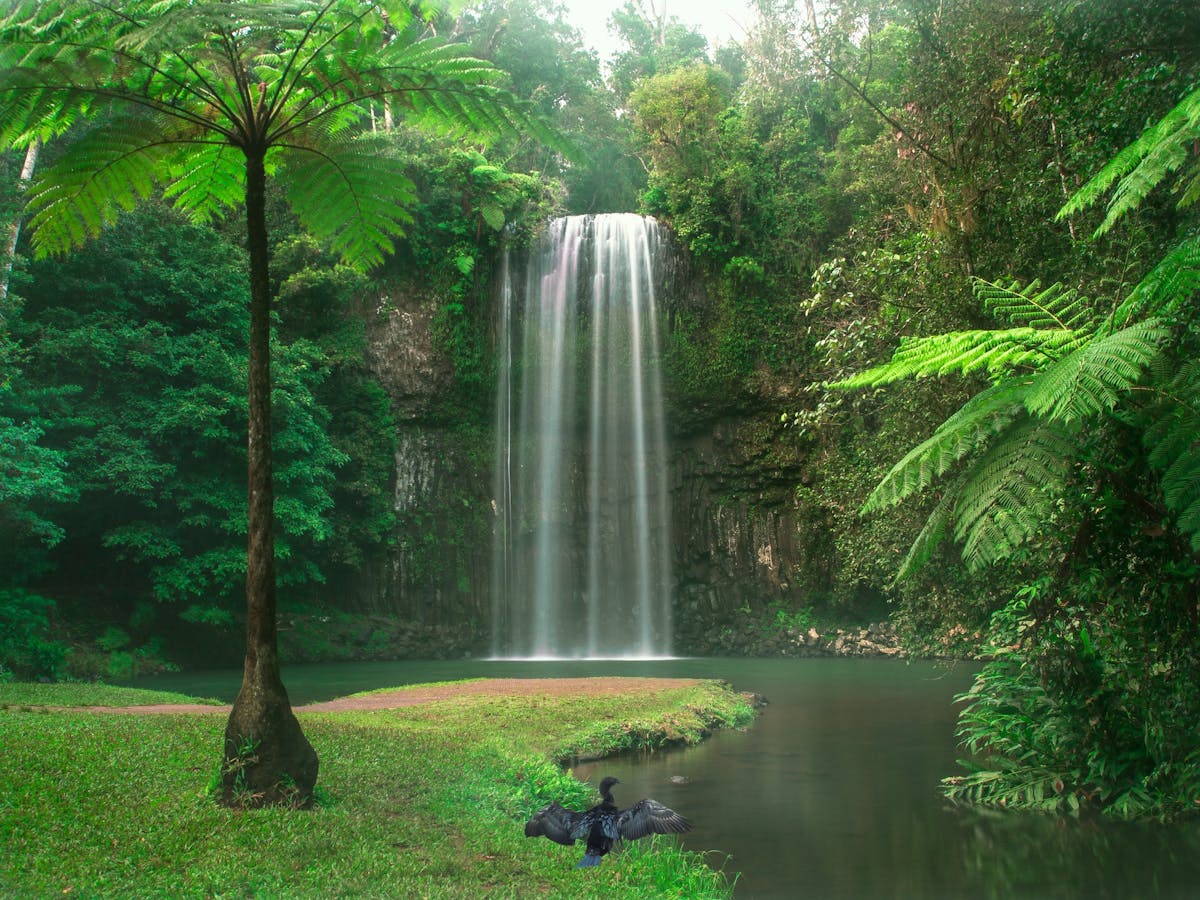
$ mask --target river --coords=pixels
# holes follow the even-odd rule
[[[1169,826],[955,808],[938,794],[938,779],[956,771],[954,695],[970,685],[973,669],[922,662],[826,659],[792,660],[682,659],[650,662],[508,662],[476,660],[286,666],[283,678],[296,705],[379,687],[480,676],[519,677],[621,674],[723,678],[740,690],[764,694],[769,702],[752,728],[720,733],[697,747],[662,753],[631,755],[578,767],[576,774],[595,783],[610,773],[622,782],[614,791],[620,805],[649,795],[691,818],[695,827],[683,840],[688,848],[714,851],[708,861],[737,877],[738,898],[913,898],[1062,898],[1200,898],[1200,824]],[[165,675],[137,685],[233,699],[241,672]]]

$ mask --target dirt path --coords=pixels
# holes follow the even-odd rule
[[[392,709],[451,699],[476,696],[501,696],[518,697],[541,696],[575,696],[582,697],[618,694],[630,691],[663,691],[685,687],[695,683],[697,679],[637,677],[583,677],[579,678],[510,678],[486,679],[458,684],[439,684],[397,689],[364,696],[348,697],[296,707],[298,713]],[[195,704],[159,704],[127,707],[88,707],[91,711],[130,714],[229,714],[230,706]]]

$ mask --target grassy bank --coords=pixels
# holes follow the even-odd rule
[[[38,710],[38,706],[164,702],[138,691],[72,698],[62,688],[0,685],[0,895],[17,897],[531,897],[726,897],[732,888],[695,853],[680,851],[670,839],[636,842],[595,870],[572,869],[582,851],[523,837],[523,819],[552,798],[582,806],[594,799],[589,789],[563,773],[553,760],[669,740],[697,740],[713,726],[745,723],[753,714],[744,700],[717,682],[698,682],[688,687],[591,698],[479,696],[392,710],[302,713],[300,720],[321,758],[320,807],[310,812],[279,811],[230,812],[216,807],[207,790],[216,777],[224,715],[136,715]]]

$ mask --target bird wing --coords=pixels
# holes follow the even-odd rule
[[[586,837],[588,827],[585,821],[587,814],[568,810],[556,802],[552,802],[537,813],[528,821],[525,827],[526,837],[544,836],[553,841],[571,847],[575,840]]]
[[[652,834],[680,833],[689,831],[691,827],[689,820],[662,804],[652,799],[643,799],[624,811],[620,812],[617,818],[617,831],[622,839],[633,840]]]

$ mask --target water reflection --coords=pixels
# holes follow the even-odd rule
[[[891,898],[1200,898],[1200,825],[1170,827],[965,810],[950,805],[937,792],[939,778],[955,770],[953,695],[970,685],[971,670],[885,660],[680,660],[631,662],[514,663],[478,661],[307,666],[287,668],[283,674],[294,702],[302,703],[388,685],[478,676],[670,675],[725,678],[742,690],[764,693],[771,702],[754,726],[744,732],[721,732],[697,748],[601,761],[575,771],[595,783],[607,773],[619,777],[618,804],[650,795],[693,819],[694,829],[684,840],[687,847],[728,853],[727,871],[739,873],[738,897]],[[225,680],[176,675],[157,679],[152,686],[232,698],[240,678],[231,672]]]

